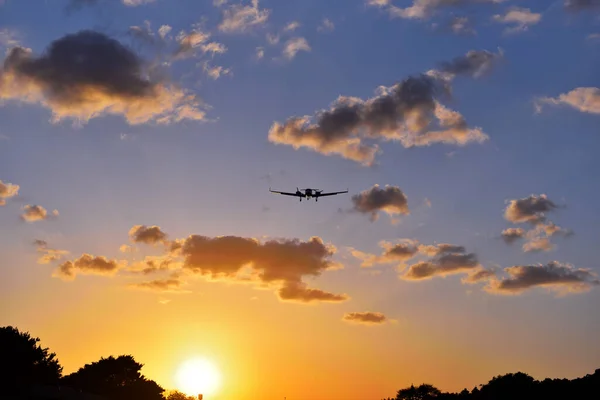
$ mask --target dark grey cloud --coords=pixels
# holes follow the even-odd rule
[[[495,269],[490,269],[480,268],[475,270],[474,270],[468,275],[462,279],[462,283],[473,284],[478,283],[483,281],[490,280],[496,276],[496,272]]]
[[[335,154],[368,166],[373,165],[377,154],[381,152],[378,144],[373,141],[400,142],[403,147],[428,146],[437,143],[443,143],[463,146],[470,143],[487,141],[488,137],[480,128],[469,128],[465,118],[459,113],[449,109],[442,104],[439,99],[450,98],[452,79],[457,75],[466,75],[476,77],[489,70],[500,56],[484,51],[471,51],[463,57],[442,65],[443,71],[432,70],[420,75],[409,77],[390,87],[379,87],[375,97],[365,100],[354,97],[340,96],[328,109],[317,112],[315,116],[290,117],[285,123],[274,122],[269,131],[268,138],[271,143],[289,145],[296,149],[307,148],[325,155]]]
[[[378,325],[386,323],[388,320],[386,316],[382,313],[378,312],[351,312],[345,314],[342,319],[347,322],[362,324],[367,325]]]
[[[365,214],[369,214],[371,221],[377,221],[379,212],[384,212],[391,216],[400,215],[406,215],[410,214],[407,197],[399,187],[387,185],[382,189],[378,185],[374,185],[373,187],[351,197],[354,211]]]
[[[486,50],[471,50],[464,55],[457,57],[450,61],[440,63],[438,70],[443,73],[453,76],[464,75],[474,78],[478,78],[490,73],[493,69],[504,56],[504,54],[500,49],[498,53],[494,53]]]
[[[476,268],[481,268],[477,257],[474,253],[454,252],[446,252],[427,261],[422,261],[411,265],[402,277],[405,280],[420,280],[429,279],[438,276],[442,276],[459,273],[468,272]]]
[[[130,229],[129,234],[130,240],[135,243],[142,243],[151,245],[155,245],[161,243],[166,243],[167,239],[167,234],[162,231],[159,226],[155,226],[135,225]]]
[[[573,266],[555,261],[544,264],[520,266],[514,266],[503,269],[509,276],[508,278],[492,280],[486,290],[492,293],[503,294],[519,294],[527,290],[538,287],[545,288],[561,294],[586,292],[595,287],[600,285],[600,281],[595,273],[588,269],[574,268]]]
[[[126,46],[102,33],[85,30],[64,36],[52,42],[45,52],[38,56],[34,55],[31,50],[23,47],[13,47],[8,53],[0,70],[0,99],[40,104],[52,111],[54,122],[68,118],[81,123],[105,114],[123,115],[129,124],[139,124],[153,121],[163,124],[185,120],[202,120],[206,114],[200,109],[201,102],[196,96],[181,89],[169,82],[163,74],[154,74],[151,66]]]

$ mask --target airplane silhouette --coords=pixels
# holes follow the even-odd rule
[[[330,196],[339,194],[348,193],[348,190],[338,192],[322,193],[324,190],[307,188],[301,190],[297,188],[296,193],[288,192],[274,191],[269,188],[270,192],[284,195],[291,196],[299,197],[299,201],[302,201],[302,198],[306,198],[308,200],[314,197],[317,202],[319,197]]]

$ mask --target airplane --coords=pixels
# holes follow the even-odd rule
[[[323,190],[307,188],[302,190],[297,189],[295,193],[287,192],[274,191],[269,188],[270,192],[285,195],[299,197],[299,201],[302,201],[302,198],[306,198],[308,200],[314,198],[317,202],[319,197],[336,195],[339,194],[348,193],[348,190],[344,191],[337,192],[323,193],[322,194]],[[301,192],[304,191],[304,193]]]

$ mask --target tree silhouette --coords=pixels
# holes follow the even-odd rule
[[[193,396],[189,396],[182,392],[177,390],[173,390],[168,393],[165,398],[167,400],[198,400],[197,397]]]
[[[32,336],[27,332],[21,332],[12,326],[0,327],[0,372],[0,386],[4,392],[13,394],[33,385],[50,385],[58,383],[62,373],[62,368],[55,353],[50,353],[48,348],[42,348],[38,343],[40,339]]]
[[[398,391],[396,396],[396,400],[427,400],[434,399],[441,394],[440,390],[432,385],[428,384],[422,384],[416,388],[412,385],[408,388],[402,389]]]
[[[133,356],[129,355],[122,355],[118,357],[101,358],[99,361],[87,364],[76,372],[67,376],[62,379],[62,384],[78,389],[82,391],[104,396],[109,399],[114,400],[164,400],[163,393],[164,389],[155,382],[147,379],[140,373],[143,364],[136,362]]]

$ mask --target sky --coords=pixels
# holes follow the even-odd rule
[[[600,291],[598,187],[600,136],[600,2],[592,0],[390,0],[304,1],[244,0],[0,0],[0,242],[0,324],[15,326],[36,336],[58,356],[66,374],[108,355],[131,354],[144,365],[142,372],[167,389],[177,389],[176,370],[185,362],[200,356],[219,368],[222,385],[209,399],[381,399],[410,384],[430,383],[445,391],[469,389],[500,374],[523,371],[537,379],[584,376],[600,366]],[[307,187],[348,193],[309,201],[271,193],[268,189],[291,192]]]

